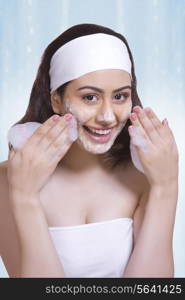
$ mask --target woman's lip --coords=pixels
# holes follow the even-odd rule
[[[105,128],[100,128],[87,126],[88,128],[96,130],[110,130],[111,128],[111,130],[116,126]]]
[[[100,136],[97,136],[92,133],[88,132],[85,128],[86,127],[83,127],[86,134],[93,140],[100,143],[104,143],[108,142],[112,135],[112,129],[108,134]]]

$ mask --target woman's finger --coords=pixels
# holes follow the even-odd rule
[[[68,122],[72,119],[74,118],[71,114],[67,114],[63,116],[65,117],[60,117],[55,121],[55,125],[50,128],[40,141],[39,145],[38,143],[39,151],[43,152],[47,150],[50,146],[50,145],[54,144],[54,148],[58,136],[63,134],[64,129],[68,126]]]
[[[61,117],[57,115],[53,115],[42,124],[41,125],[41,126],[34,131],[33,135],[29,138],[24,146],[24,150],[31,148],[32,149],[38,144],[52,127],[55,126],[57,121],[57,120]]]
[[[138,106],[137,106],[133,108],[133,110],[136,114],[139,121],[146,133],[150,140],[153,144],[156,144],[160,142],[160,136],[154,125],[150,119],[149,118],[145,111]],[[162,124],[161,125],[162,127]]]
[[[58,135],[58,136],[52,144],[51,143],[47,150],[47,155],[51,161],[51,163],[58,163],[66,153],[70,147],[73,142],[77,139],[77,124],[75,119],[73,119],[64,129],[62,133],[63,134]]]
[[[155,128],[162,140],[162,141],[167,142],[174,140],[174,136],[172,131],[166,119],[161,122],[153,110],[149,107],[148,107],[144,109],[144,110],[146,114],[153,124]]]
[[[130,119],[132,123],[132,125],[135,125],[133,126],[138,127],[143,136],[147,137],[147,136],[143,127],[139,120],[139,119],[136,113],[135,114],[134,112],[130,114]]]
[[[166,122],[164,121],[161,122],[153,110],[149,107],[145,108],[144,110],[148,117],[151,121],[156,129],[158,133],[163,139],[166,138],[167,131]]]
[[[136,128],[136,131],[134,132],[140,133],[146,140],[149,139],[149,138],[146,132],[139,119],[136,113],[131,113],[130,115],[130,119],[134,128],[132,129]]]

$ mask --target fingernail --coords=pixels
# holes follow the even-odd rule
[[[135,113],[136,111],[138,113],[142,111],[141,107],[137,106],[136,105],[133,109]]]
[[[72,115],[70,114],[65,114],[64,117],[65,120],[68,121],[72,119]]]
[[[59,115],[54,115],[52,118],[53,121],[57,121],[60,117]]]

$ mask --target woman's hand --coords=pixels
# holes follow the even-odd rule
[[[140,160],[142,167],[147,178],[151,186],[162,186],[166,184],[168,185],[178,179],[178,151],[177,147],[172,131],[168,125],[167,121],[161,122],[157,117],[153,110],[149,108],[143,109],[138,106],[133,107],[133,112],[130,117],[132,124],[133,125],[128,128],[131,139],[132,146],[134,147]]]
[[[27,141],[21,149],[17,151],[13,149],[9,154],[8,161],[8,177],[9,191],[25,195],[37,195],[55,169],[60,160],[61,160],[77,137],[78,136],[71,136],[76,129],[76,120],[71,114],[67,114],[63,117],[59,117],[58,115],[54,115],[51,117],[40,126]]]

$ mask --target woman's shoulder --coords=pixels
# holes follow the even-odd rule
[[[4,190],[5,192],[7,189],[8,182],[7,179],[7,172],[8,160],[5,161],[1,162],[0,163],[0,189],[1,193],[0,194],[1,194],[0,199],[3,197],[1,197]]]
[[[19,247],[16,230],[11,208],[9,201],[8,187],[7,168],[8,164],[8,160],[5,161],[1,162],[0,163],[0,254],[1,256],[7,271],[10,277],[16,277],[17,272],[19,264]]]
[[[0,219],[1,221],[3,220],[5,216],[5,212],[7,211],[8,203],[8,186],[7,171],[7,167],[8,161],[2,161],[4,162],[0,162]],[[0,223],[1,225],[1,222]]]
[[[0,182],[1,192],[4,187],[5,189],[4,183],[6,182],[7,184],[7,172],[8,160],[0,162]]]
[[[0,162],[0,168],[2,168],[7,167],[8,161],[9,160],[5,160],[5,161]]]
[[[7,167],[8,161],[2,161],[4,162],[0,162],[0,217],[2,220],[1,212],[3,212],[4,211],[6,206],[7,206],[8,198],[8,186],[7,171]]]

